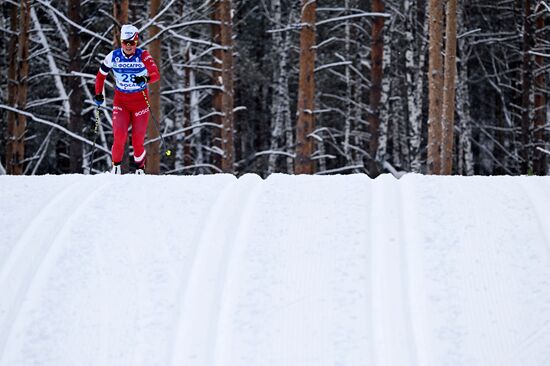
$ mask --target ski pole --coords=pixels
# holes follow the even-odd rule
[[[171,154],[171,150],[166,148],[166,144],[163,136],[160,130],[159,124],[155,117],[153,113],[148,99],[146,94],[145,89],[141,91],[143,95],[150,113],[152,117],[155,124],[156,129],[159,134],[161,139],[164,152],[165,156],[170,156]]]
[[[95,112],[96,118],[96,122],[94,126],[94,135],[93,144],[90,161],[89,164],[89,174],[92,174],[93,160],[94,155],[95,151],[96,143],[98,132],[99,125],[100,121],[99,116],[99,107],[98,105]]]

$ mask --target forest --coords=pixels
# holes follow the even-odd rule
[[[3,0],[0,21],[0,114],[0,174],[27,175],[81,173],[94,174],[111,170],[113,80],[108,76],[105,91],[106,103],[98,108],[93,101],[96,74],[107,53],[120,46],[119,33],[123,24],[134,24],[139,30],[139,47],[148,50],[159,67],[162,80],[149,86],[151,109],[146,141],[148,174],[187,175],[222,173],[240,175],[253,172],[263,177],[273,173],[302,174],[341,174],[364,173],[373,178],[383,173],[409,172],[442,175],[548,175],[550,161],[547,62],[550,55],[548,18],[550,5],[542,0],[153,0],[149,1],[25,0]],[[123,165],[127,170],[132,149],[129,142]]]

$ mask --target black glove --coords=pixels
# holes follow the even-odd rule
[[[98,94],[94,96],[94,100],[97,106],[101,106],[99,105],[103,104],[104,100],[104,96],[102,94]]]
[[[148,82],[149,81],[149,77],[147,76],[136,76],[134,80],[135,83],[138,84],[144,84]]]

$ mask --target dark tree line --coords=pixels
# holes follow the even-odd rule
[[[106,88],[107,103],[101,109],[94,163],[90,164],[96,108],[92,101],[94,77],[104,56],[118,44],[120,25],[131,22],[140,29],[140,46],[148,49],[161,69],[162,80],[150,87],[151,116],[146,143],[149,173],[200,174],[217,172],[270,174],[274,172],[316,174],[363,172],[373,176],[390,171],[407,171],[431,174],[491,175],[548,174],[549,152],[547,111],[549,39],[547,20],[550,9],[544,1],[514,0],[495,2],[491,0],[267,0],[154,0],[144,3],[127,0],[86,2],[79,0],[5,0],[0,18],[1,44],[0,106],[2,118],[0,142],[1,170],[11,174],[32,174],[106,171],[110,165],[112,85]],[[168,156],[161,153],[168,148],[174,153]],[[160,132],[167,146],[161,147]]]

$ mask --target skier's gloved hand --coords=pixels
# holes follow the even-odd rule
[[[149,81],[149,77],[144,75],[145,76],[136,76],[134,80],[135,83],[137,84],[141,87],[145,86],[145,84]]]
[[[104,96],[102,94],[98,94],[94,96],[94,101],[98,107],[99,106],[102,104],[103,104],[104,100]]]

